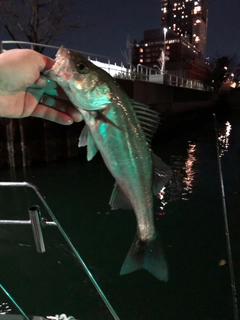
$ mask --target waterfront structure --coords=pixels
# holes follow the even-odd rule
[[[208,0],[187,0],[183,1],[171,0],[161,0],[162,8],[161,27],[158,29],[144,31],[144,39],[134,46],[133,55],[133,60],[134,64],[142,64],[149,67],[159,68],[160,73],[164,74],[166,72],[185,78],[203,81],[206,76],[207,70],[207,66],[205,62],[206,38],[207,31],[208,11]]]
[[[161,21],[162,27],[166,27],[174,31],[178,35],[185,38],[189,42],[196,48],[200,51],[203,57],[205,56],[207,35],[208,13],[208,0],[186,0],[182,1],[176,0],[161,0],[161,8],[162,14]]]
[[[137,44],[134,45],[134,58],[133,60],[135,65],[140,64],[153,68],[158,69],[161,74],[163,58],[166,60],[166,66],[164,67],[164,71],[184,78],[203,81],[206,74],[206,65],[199,49],[187,41],[187,39],[176,34],[173,30],[169,29],[166,34],[166,39],[164,36],[164,31],[162,27],[157,29],[149,30],[144,30],[144,39]],[[161,54],[165,51],[164,55]]]

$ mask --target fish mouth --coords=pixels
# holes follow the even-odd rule
[[[67,80],[68,80],[73,77],[73,73],[70,67],[69,61],[70,55],[70,54],[69,50],[61,46],[57,52],[56,55],[55,62],[51,70],[50,69],[50,74],[55,76],[57,79],[61,78]]]

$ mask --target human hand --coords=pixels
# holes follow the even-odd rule
[[[70,102],[62,89],[57,85],[55,81],[47,79],[42,73],[47,70],[51,69],[55,61],[33,50],[29,49],[13,49],[0,54],[0,117],[13,118],[22,118],[30,116],[46,119],[60,124],[67,125],[74,122],[78,122],[82,120],[82,116],[73,106]]]

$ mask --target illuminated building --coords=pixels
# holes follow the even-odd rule
[[[208,67],[205,60],[206,41],[208,14],[208,0],[187,0],[183,1],[169,0],[160,0],[162,5],[161,12],[162,10],[161,27],[158,29],[144,31],[144,39],[137,44],[134,44],[133,57],[133,65],[141,64],[153,68],[161,68],[162,61],[165,61],[164,71],[184,78],[203,81],[206,76]],[[162,31],[167,28],[166,34]]]
[[[186,0],[182,1],[172,0],[161,0],[161,6],[162,16],[161,20],[162,26],[166,27],[174,31],[179,36],[183,37],[200,51],[203,57],[205,56],[206,44],[207,33],[208,11],[208,0]]]
[[[206,75],[206,65],[199,49],[187,41],[187,39],[178,35],[170,29],[167,31],[165,44],[166,52],[166,72],[185,78],[203,81]],[[164,40],[163,27],[158,29],[148,30],[144,30],[144,39],[137,44],[134,45],[134,65],[141,64],[153,68],[159,68],[161,65],[161,54],[164,49]]]

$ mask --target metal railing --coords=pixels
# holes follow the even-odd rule
[[[52,225],[57,227],[82,267],[98,293],[115,320],[119,320],[118,316],[100,287],[87,266],[67,235],[55,216],[38,188],[34,184],[27,182],[0,182],[0,187],[27,187],[33,189],[45,208],[52,220],[53,221],[48,223],[42,219],[40,215],[40,211],[38,206],[33,206],[29,208],[29,212],[30,220],[0,220],[0,224],[31,224],[32,226],[35,243],[38,252],[44,252],[45,250],[44,242],[41,228],[43,224],[48,225]],[[30,320],[17,304],[12,297],[8,295],[8,296],[25,318],[25,319]],[[6,291],[1,284],[0,288],[6,293]]]
[[[131,78],[132,72],[131,67],[128,68],[121,60],[115,59],[108,56],[99,55],[92,53],[77,50],[69,48],[71,50],[77,51],[78,52],[84,56],[94,64],[103,69],[107,72],[111,74],[111,76],[122,78]],[[4,52],[8,46],[12,46],[13,45],[22,48],[27,48],[34,49],[34,47],[43,47],[49,49],[54,49],[55,51],[54,55],[59,48],[59,46],[48,45],[30,42],[22,41],[21,41],[4,40],[0,42],[0,53]]]
[[[138,63],[136,70],[133,66],[125,64],[120,60],[111,58],[107,56],[99,55],[92,53],[82,51],[74,50],[80,53],[93,63],[99,67],[103,69],[114,77],[119,78],[130,79],[134,80],[135,79],[165,84],[173,86],[179,86],[194,89],[205,91],[211,91],[214,89],[212,87],[206,86],[201,82],[197,80],[191,80],[167,73],[161,74],[158,69],[151,68]],[[13,45],[22,47],[26,46],[32,49],[36,46],[45,48],[58,50],[60,48],[57,46],[47,45],[43,44],[21,41],[4,40],[0,42],[0,54],[4,51],[7,45]]]
[[[174,75],[170,73],[166,72],[163,74],[160,73],[158,69],[151,68],[140,64],[138,64],[137,67],[137,76],[138,76],[140,80],[158,83],[174,86],[178,86],[193,89],[205,91],[212,91],[213,89],[212,87],[204,85],[201,81],[189,79]]]

